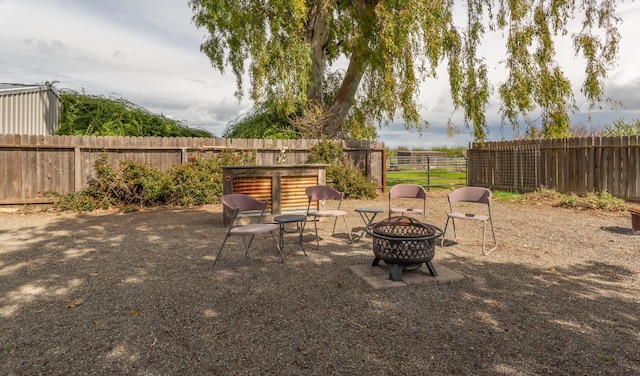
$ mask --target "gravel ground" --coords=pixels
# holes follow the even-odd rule
[[[269,238],[253,244],[257,278],[250,278],[250,270],[237,239],[225,252],[213,274],[210,267],[224,235],[220,206],[125,213],[0,213],[0,375],[69,375],[78,374],[175,375],[179,374],[380,375],[541,375],[640,375],[640,237],[630,233],[630,215],[568,210],[545,205],[493,204],[499,249],[489,256],[481,256],[478,224],[460,222],[458,244],[437,248],[434,261],[466,276],[463,280],[441,285],[421,285],[375,290],[353,274],[348,266],[372,262],[371,239],[346,245],[344,239],[328,236],[331,228],[323,222],[321,250],[307,250],[307,257],[293,245],[285,246],[286,263],[279,263]],[[445,194],[430,194],[428,222],[443,228],[447,209]],[[359,207],[386,207],[385,199],[366,201],[346,201],[351,226],[361,230],[361,219],[352,209]],[[308,232],[304,240],[314,242]]]

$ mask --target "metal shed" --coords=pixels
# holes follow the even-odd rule
[[[0,134],[41,135],[54,135],[59,126],[59,121],[61,102],[59,94],[50,83],[30,85],[26,84],[0,83]]]

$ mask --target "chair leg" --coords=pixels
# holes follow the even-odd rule
[[[280,254],[281,262],[284,263],[284,256],[282,250],[280,246],[280,244],[276,238],[272,230],[270,233],[275,243],[279,253]]]
[[[354,243],[353,242],[353,239],[351,235],[350,229],[347,222],[346,217],[347,216],[342,216],[344,220],[345,225],[347,232],[347,233],[350,239],[350,244]],[[338,216],[334,217],[334,223],[332,233],[332,235],[335,235],[335,232]]]
[[[447,221],[446,221],[444,230],[442,235],[441,244],[439,245],[444,246],[445,237],[449,222],[450,218],[451,217],[447,217]]]
[[[452,228],[454,234],[453,241],[455,242],[457,238],[457,235],[455,223],[455,219],[453,218],[451,218]]]
[[[347,230],[347,234],[348,234],[350,240],[350,244],[354,243],[353,242],[353,240],[350,229],[347,222],[346,216],[343,216],[343,219]],[[336,219],[337,221],[337,216]]]
[[[242,236],[244,247],[245,245],[245,253],[247,257],[249,260],[253,275],[253,279],[254,278],[256,277],[256,273],[251,254],[250,255],[249,247],[253,239],[253,235],[251,238],[250,242],[248,243],[247,244],[245,236]]]
[[[309,256],[306,253],[303,242],[303,233],[306,221],[301,224],[299,223],[296,224],[299,238],[299,243],[302,250],[305,256]]]
[[[248,249],[251,245],[254,238],[254,236],[252,235],[249,241],[247,248]],[[243,242],[244,240],[244,235],[243,237]]]
[[[316,249],[319,250],[319,239],[317,225],[317,221],[314,217],[314,224],[316,240]]]
[[[305,255],[306,257],[307,255],[305,249],[304,251],[303,239],[304,231],[306,227],[307,221],[307,219],[305,219],[305,221],[301,223],[301,228],[299,228],[299,230],[300,244]]]
[[[497,249],[497,242],[495,234],[495,231],[492,220],[490,218],[489,220],[493,237],[494,246],[490,249],[485,253],[483,248],[483,255],[488,255]]]
[[[486,221],[483,221],[482,224],[483,224],[482,241],[482,254],[485,255],[486,255],[485,251],[485,247],[486,229]]]
[[[493,247],[487,251],[485,251],[485,245],[486,221],[483,221],[483,233],[482,252],[484,256],[488,255],[497,249],[497,243],[494,229],[493,224],[491,220],[489,220],[490,222],[494,243]]]
[[[212,272],[213,272],[217,263],[219,258],[220,258],[222,251],[226,242],[229,237],[228,234],[223,241],[223,242],[217,254],[212,267]]]
[[[451,217],[447,217],[447,219],[443,233],[441,242],[441,246],[444,246],[445,239],[445,235],[448,227],[449,221],[451,221],[452,227],[453,232],[454,236],[452,240],[454,243],[457,238],[456,230],[455,225],[455,219]]]
[[[317,250],[319,249],[319,239],[317,230],[317,226],[316,222],[317,218],[313,217],[312,220],[314,224],[315,235],[316,239],[316,248],[312,248],[314,247],[310,245],[308,246],[312,249]],[[302,239],[304,231],[305,231],[308,220],[307,218],[303,224],[300,235],[301,239],[301,245],[302,243]],[[304,247],[303,250],[304,252]],[[306,256],[306,251],[305,254]]]
[[[332,231],[332,235],[335,235],[335,231],[337,223],[337,217],[334,217],[334,223]]]
[[[253,235],[251,235],[251,237],[249,240],[249,245],[248,243],[247,245],[245,241],[245,246],[246,251],[244,253],[244,257],[245,257],[249,258],[250,256],[249,252],[249,248],[251,248],[251,244],[253,243]],[[242,240],[244,243],[245,239],[245,238],[243,235]]]

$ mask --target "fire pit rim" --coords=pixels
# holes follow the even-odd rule
[[[442,236],[442,230],[436,226],[430,225],[429,226],[435,228],[433,229],[438,231],[433,234],[429,235],[423,235],[419,236],[409,235],[410,236],[404,235],[390,236],[381,234],[373,231],[369,229],[369,227],[366,228],[367,233],[372,236],[383,239],[393,241],[403,240],[418,241],[423,241],[434,239]]]
[[[436,239],[439,237],[443,236],[443,231],[437,226],[421,222],[409,217],[403,216],[395,217],[388,218],[379,222],[370,224],[364,230],[371,236],[373,236],[387,240],[395,241],[403,239],[409,240],[413,240],[418,241]],[[409,219],[410,225],[418,225],[430,228],[430,229],[434,230],[434,233],[429,235],[386,235],[375,231],[374,227],[384,222],[389,222],[392,218],[398,220],[401,218],[405,218]]]

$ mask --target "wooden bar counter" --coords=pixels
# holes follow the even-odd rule
[[[223,194],[239,193],[249,195],[259,200],[268,202],[267,212],[272,216],[287,213],[301,213],[306,211],[308,200],[304,189],[309,186],[326,184],[326,164],[302,164],[297,165],[249,166],[222,166],[223,172]],[[228,225],[228,219],[225,213],[223,222]]]

